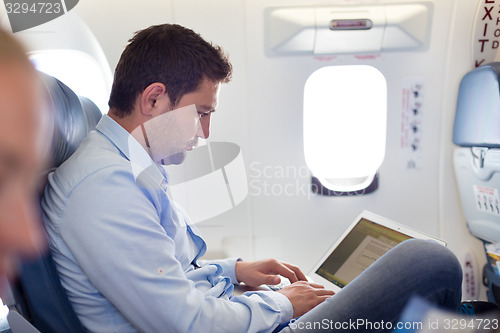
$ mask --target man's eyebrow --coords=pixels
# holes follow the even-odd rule
[[[196,108],[197,106],[197,111],[199,112],[201,111],[207,113],[211,112],[215,112],[215,108],[211,106],[201,105],[197,105]]]

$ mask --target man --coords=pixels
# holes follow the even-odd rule
[[[299,316],[316,320],[320,317],[337,320],[336,311],[346,320],[357,307],[365,314],[384,320],[396,320],[404,304],[414,291],[447,306],[457,306],[460,296],[460,268],[456,259],[443,247],[425,242],[409,242],[387,256],[383,265],[376,265],[366,277],[358,280],[364,291],[358,294],[355,287],[332,297],[333,293],[316,284],[306,282],[304,274],[295,266],[275,260],[249,262],[232,259],[213,261],[200,261],[207,248],[203,238],[183,213],[168,196],[168,178],[161,164],[177,164],[183,161],[187,151],[196,146],[198,138],[209,138],[211,117],[217,106],[221,84],[230,81],[232,71],[230,63],[220,48],[209,44],[194,32],[178,25],[165,24],[151,27],[137,33],[126,48],[117,66],[109,103],[110,110],[67,162],[50,175],[42,204],[53,255],[64,286],[77,314],[86,328],[92,332],[271,332],[279,325]],[[233,297],[233,283],[243,282],[251,286],[279,283],[279,274],[286,277],[294,284],[277,292],[259,291]],[[427,272],[419,280],[400,286],[395,294],[390,293],[392,286],[369,292],[369,279],[382,280],[390,275],[399,274],[400,280],[416,275],[417,270]],[[391,302],[384,311],[380,302]],[[428,258],[436,258],[436,263],[427,263]],[[405,254],[404,260],[398,259],[401,253]],[[292,325],[285,330],[301,327]]]
[[[26,55],[24,48],[7,32],[0,30],[0,280],[6,281],[1,276],[11,279],[16,272],[18,258],[22,256],[33,255],[39,252],[44,245],[44,239],[42,235],[35,202],[35,188],[37,177],[45,155],[44,147],[49,146],[46,126],[47,120],[43,118],[41,107],[42,96],[36,72]],[[3,289],[0,285],[0,295]]]

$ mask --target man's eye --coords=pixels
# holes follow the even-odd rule
[[[211,113],[198,113],[199,117],[202,118],[203,118],[209,115]]]

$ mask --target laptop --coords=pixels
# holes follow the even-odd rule
[[[396,245],[404,241],[412,238],[433,240],[446,247],[446,242],[399,224],[391,220],[368,211],[363,211],[354,221],[342,235],[319,261],[308,275],[308,279],[317,283],[324,285],[326,289],[330,289],[336,292],[340,291],[343,287],[353,280],[376,260]]]

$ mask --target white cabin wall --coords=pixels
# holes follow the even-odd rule
[[[447,46],[449,50],[445,61],[446,71],[441,101],[442,119],[440,143],[440,169],[439,173],[440,181],[439,187],[440,207],[439,217],[440,225],[440,235],[450,235],[447,239],[448,247],[453,250],[464,265],[464,257],[467,252],[471,252],[477,263],[477,277],[481,281],[482,268],[486,262],[485,255],[482,242],[470,234],[466,225],[466,220],[463,214],[453,166],[453,152],[456,147],[452,142],[453,123],[455,114],[457,95],[460,81],[465,74],[474,68],[475,64],[472,54],[473,42],[472,31],[474,16],[470,13],[476,13],[479,3],[474,1],[468,2],[455,1],[450,10],[452,19],[450,27],[450,38]],[[486,298],[484,285],[479,282],[481,300]],[[482,2],[481,3],[479,15],[484,14]],[[498,7],[498,2],[493,4]],[[487,63],[494,59],[490,59]]]
[[[108,0],[104,1],[94,0],[81,0],[74,9],[85,21],[101,44],[104,51],[107,56],[110,67],[114,71],[123,50],[135,32],[151,25],[164,23],[173,20],[171,0],[143,0],[139,1],[133,0]]]
[[[263,52],[263,9],[270,1],[248,1],[247,6],[247,22],[252,22],[254,36],[248,39],[248,68],[252,68],[252,73],[249,77],[249,88],[257,98],[250,100],[252,115],[250,125],[252,148],[250,164],[257,163],[261,169],[269,167],[275,170],[305,170],[302,140],[302,116],[303,86],[308,76],[315,70],[323,66],[333,65],[366,64],[376,67],[385,75],[388,85],[388,123],[386,156],[380,171],[379,189],[372,194],[356,197],[323,197],[301,192],[309,183],[309,175],[302,175],[294,195],[262,195],[251,197],[253,201],[256,253],[257,258],[267,255],[276,256],[297,263],[306,270],[312,267],[321,255],[363,209],[368,209],[433,235],[438,234],[438,153],[435,143],[440,131],[439,93],[444,75],[444,52],[439,46],[445,44],[449,33],[446,29],[433,30],[429,52],[389,52],[378,55],[371,59],[349,55],[318,57],[310,56],[266,57]],[[423,169],[418,171],[401,169],[400,148],[401,85],[404,78],[423,78],[425,82],[426,106],[424,110],[425,132],[423,146],[424,154]],[[294,176],[287,175],[268,180],[277,190],[295,182]],[[443,8],[445,1],[440,1],[435,7],[435,16],[440,16],[440,23],[449,27],[449,13]],[[284,5],[305,4],[299,1],[274,1],[273,4]],[[282,230],[273,237],[269,235],[268,230]],[[321,4],[334,4],[334,1],[322,1]],[[261,178],[261,185],[267,180]],[[270,245],[276,243],[282,246]]]
[[[437,236],[440,229],[439,189],[441,121],[441,104],[446,72],[447,50],[445,46],[450,38],[451,10],[455,1],[440,1],[434,4],[431,40],[429,50],[422,52],[389,52],[378,55],[372,60],[361,60],[349,55],[330,57],[296,56],[267,58],[263,52],[263,29],[262,10],[270,1],[247,1],[247,26],[251,25],[252,36],[248,38],[248,68],[252,69],[249,78],[249,89],[256,98],[250,100],[251,116],[250,128],[252,141],[250,166],[254,165],[259,170],[249,169],[250,182],[264,169],[276,171],[294,169],[302,171],[305,164],[302,151],[302,91],[305,80],[317,68],[328,65],[359,64],[368,64],[380,69],[388,81],[388,125],[386,158],[380,170],[380,186],[376,192],[362,197],[330,197],[310,196],[301,192],[303,186],[309,184],[309,176],[300,177],[296,195],[267,195],[252,196],[256,237],[256,255],[260,257],[267,253],[297,261],[304,267],[313,265],[314,261],[331,243],[331,239],[336,238],[362,209],[368,209]],[[400,147],[401,101],[402,81],[407,78],[421,78],[425,83],[425,94],[423,151],[424,155],[422,170],[406,170],[401,167]],[[259,178],[261,185],[267,180],[277,189],[293,183],[296,179],[285,173],[284,177],[277,176],[273,179]],[[283,247],[259,247],[259,242],[271,244],[267,230],[288,227],[276,239]],[[275,5],[304,4],[299,1],[273,1]],[[439,235],[447,240],[453,237],[449,234]],[[308,253],[304,255],[303,246],[308,247]],[[309,248],[317,243],[316,248]]]
[[[461,209],[453,172],[451,133],[459,79],[473,67],[470,54],[472,21],[477,1],[445,0],[434,1],[431,26],[432,32],[428,50],[413,52],[387,52],[376,55],[373,59],[348,55],[318,57],[297,55],[269,57],[264,54],[264,34],[263,9],[271,5],[305,5],[311,2],[294,0],[216,0],[211,1],[191,0],[100,1],[84,0],[75,8],[96,35],[107,55],[111,68],[115,67],[120,54],[133,32],[153,24],[169,22],[186,25],[225,49],[230,55],[234,68],[234,80],[222,88],[219,108],[213,119],[211,141],[232,141],[242,147],[249,181],[249,195],[241,205],[232,210],[198,225],[207,238],[210,256],[238,256],[249,258],[275,257],[295,263],[307,271],[362,210],[367,209],[448,241],[448,247],[462,259],[465,249],[472,248],[480,262],[485,262],[480,242],[469,235]],[[356,197],[320,197],[310,193],[310,177],[303,158],[302,127],[303,86],[308,76],[323,65],[367,64],[377,68],[385,75],[388,85],[388,122],[386,156],[380,171],[379,189],[372,194]],[[402,167],[400,143],[402,86],[405,79],[414,79],[423,81],[425,96],[421,170],[409,170]],[[320,4],[353,3],[376,3],[380,1],[331,1],[316,1]]]

